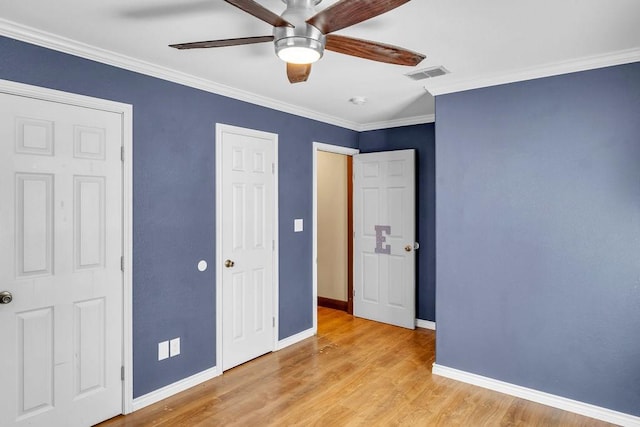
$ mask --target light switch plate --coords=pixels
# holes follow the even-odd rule
[[[303,230],[303,219],[294,219],[294,232],[302,232]]]
[[[158,343],[158,361],[163,360],[169,358],[169,341],[165,341]]]
[[[169,341],[169,347],[170,357],[172,357],[176,356],[180,354],[180,339],[179,337]]]

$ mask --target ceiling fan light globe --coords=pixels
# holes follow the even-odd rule
[[[287,47],[278,51],[279,58],[285,62],[295,64],[310,64],[315,62],[319,60],[321,56],[320,53],[313,49],[304,47]]]
[[[310,64],[317,61],[322,57],[324,46],[322,43],[316,40],[304,37],[295,36],[280,39],[275,41],[275,49],[279,58],[285,62],[295,64]]]

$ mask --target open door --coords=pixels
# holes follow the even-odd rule
[[[415,251],[417,247],[415,240],[415,149],[353,155],[354,185],[353,204],[354,208],[354,315],[360,317],[412,329],[415,329]]]

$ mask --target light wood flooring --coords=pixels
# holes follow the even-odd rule
[[[320,307],[318,311],[319,326],[318,335],[277,352],[269,354],[227,371],[221,376],[127,416],[119,416],[100,425],[104,427],[131,426],[392,426],[604,426],[609,424],[581,416],[430,374],[435,352],[435,331],[420,329],[413,331],[352,317],[343,312]]]

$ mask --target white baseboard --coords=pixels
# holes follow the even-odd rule
[[[428,329],[436,331],[436,323],[432,321],[429,321],[421,319],[416,319],[416,324],[415,322],[416,327]]]
[[[315,335],[315,331],[311,328],[284,339],[279,341],[277,344],[276,352],[277,351],[287,347],[297,343],[303,340],[311,337]]]
[[[133,400],[133,412],[138,410],[167,398],[211,379],[221,374],[217,367],[213,367],[164,387],[137,398]]]
[[[134,412],[138,410],[174,395],[220,375],[221,373],[217,367],[214,367],[149,393],[133,400],[132,408]],[[314,329],[309,329],[279,341],[276,350],[280,350],[315,335]]]
[[[640,426],[640,417],[635,416],[551,394],[501,381],[475,374],[440,365],[434,363],[432,372],[434,374],[496,391],[571,412],[608,422],[627,427],[636,426]]]

